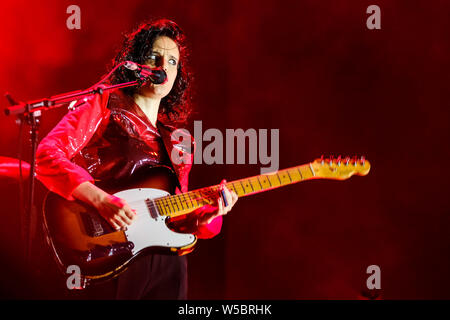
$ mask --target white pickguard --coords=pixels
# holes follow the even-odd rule
[[[134,248],[131,250],[133,255],[145,248],[154,246],[172,248],[179,248],[187,246],[195,242],[196,238],[194,235],[175,232],[169,229],[165,223],[167,217],[163,216],[152,217],[146,203],[146,199],[153,199],[169,195],[171,195],[167,192],[162,190],[150,188],[138,188],[121,191],[115,194],[118,197],[122,198],[129,204],[132,209],[136,210],[137,218],[132,224],[127,227],[125,234],[128,241],[134,242]]]

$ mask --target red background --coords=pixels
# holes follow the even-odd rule
[[[174,20],[182,27],[190,40],[192,65],[196,76],[195,114],[191,120],[203,120],[203,129],[280,129],[280,169],[309,162],[321,155],[365,155],[372,165],[370,175],[343,181],[310,181],[241,199],[225,220],[222,233],[214,239],[201,241],[196,251],[189,255],[189,297],[193,299],[356,299],[361,295],[367,279],[366,268],[373,263],[381,268],[381,297],[386,299],[449,298],[450,207],[448,198],[449,140],[449,22],[450,4],[446,1],[313,1],[205,1],[74,1],[47,0],[3,2],[0,7],[1,48],[0,53],[0,92],[10,91],[18,100],[30,100],[88,87],[99,80],[122,40],[121,32],[127,32],[143,20],[152,17],[166,17]],[[58,298],[48,257],[41,240],[35,240],[35,263],[25,266],[17,244],[19,232],[17,182],[0,177],[2,231],[0,292],[3,298]],[[235,165],[195,165],[191,173],[191,189],[258,174],[261,165]],[[0,156],[18,157],[18,125],[2,112],[0,116]],[[373,3],[381,7],[381,30],[368,30],[366,8]],[[66,7],[76,3],[81,9],[81,30],[68,30]],[[40,134],[41,139],[65,113],[64,109],[44,113]],[[23,139],[24,157],[29,160],[29,142]],[[37,204],[45,191],[39,184]],[[8,104],[3,98],[0,108]]]

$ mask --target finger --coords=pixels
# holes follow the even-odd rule
[[[111,219],[109,222],[114,229],[116,230],[120,230],[120,226],[113,220]]]
[[[122,219],[119,215],[115,215],[113,218],[113,221],[118,225],[119,229],[125,228],[127,225]]]
[[[220,196],[218,199],[218,213],[219,215],[223,215],[224,207],[223,200]]]
[[[233,206],[237,201],[238,199],[238,194],[237,196],[236,192],[232,191],[231,193]]]
[[[223,202],[225,207],[228,206],[229,202],[227,201],[226,192],[225,194],[225,189],[221,189],[219,193],[219,198],[222,199]]]
[[[229,189],[225,187],[224,191],[225,195],[226,203],[227,203],[226,208],[231,209],[231,208],[233,204],[233,202],[230,190]]]
[[[226,181],[225,179],[221,181],[219,188],[219,192],[220,196],[224,202],[224,206],[227,207],[229,204],[230,203],[227,198],[226,193],[227,188],[226,185]]]
[[[220,200],[221,206],[219,208],[218,215],[226,215],[229,210],[229,206],[225,206],[224,201],[223,197],[222,199],[221,197]]]
[[[117,207],[121,209],[126,205],[126,202],[120,198],[116,196],[112,195],[110,195],[111,203]]]
[[[124,210],[124,212],[128,219],[129,219],[133,222],[136,217],[136,211],[132,209],[127,205],[123,208]]]
[[[125,210],[121,210],[120,209],[119,216],[123,223],[124,222],[126,225],[130,225],[132,223],[132,219],[129,218],[126,213]]]
[[[224,211],[219,214],[225,214],[229,211],[231,210],[232,204],[232,199],[231,194],[228,188],[224,187],[223,191],[222,189],[222,194],[221,198],[223,201],[224,206],[223,210]]]

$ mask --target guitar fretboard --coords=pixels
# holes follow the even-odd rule
[[[278,171],[274,173],[264,174],[234,181],[226,183],[227,188],[234,191],[240,197],[251,195],[306,180],[314,178],[315,174],[310,164],[307,164]],[[198,208],[208,205],[215,205],[220,189],[220,184],[208,187],[198,189],[181,194],[167,196],[153,200],[147,205],[156,206],[160,215],[175,217],[186,214]]]

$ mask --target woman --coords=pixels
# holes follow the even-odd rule
[[[126,38],[123,47],[114,60],[113,67],[125,61],[131,61],[151,67],[162,67],[167,75],[167,83],[157,85],[149,82],[137,87],[130,87],[95,96],[74,111],[68,113],[54,129],[40,143],[37,154],[37,177],[50,190],[70,200],[78,199],[93,206],[116,229],[123,229],[135,221],[135,212],[125,201],[106,192],[102,186],[125,186],[134,176],[151,175],[154,168],[164,169],[177,183],[176,192],[186,192],[193,151],[177,149],[191,160],[180,164],[172,161],[169,156],[177,146],[170,138],[170,134],[181,124],[185,123],[190,110],[189,95],[190,78],[187,69],[187,52],[183,32],[173,21],[159,20],[143,24]],[[185,299],[187,294],[186,257],[158,255],[154,254],[137,260],[117,279],[103,286],[93,287],[91,296],[97,294],[97,298],[139,299],[143,298],[158,299]],[[217,195],[217,205],[198,209],[181,227],[195,234],[200,238],[211,238],[220,232],[223,217],[237,201],[237,195],[227,189],[222,180],[223,196]],[[119,67],[113,74],[111,84],[136,80],[135,72]]]

